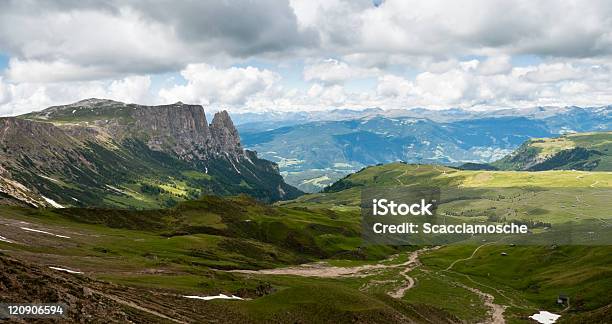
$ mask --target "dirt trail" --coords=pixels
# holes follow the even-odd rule
[[[461,284],[458,284],[462,287],[478,295],[482,299],[484,304],[489,310],[488,315],[489,313],[489,320],[482,323],[499,324],[506,324],[505,320],[503,316],[506,306],[495,304],[494,301],[495,297],[492,295],[481,291],[481,290]]]
[[[408,175],[408,170],[407,170],[402,173],[403,174],[398,175],[395,179],[401,186],[405,186],[404,182],[401,179],[400,181],[400,177],[403,177]]]
[[[505,320],[503,316],[506,306],[494,303],[495,297],[476,288],[468,286],[458,282],[456,282],[459,286],[472,292],[478,295],[482,299],[484,304],[489,310],[488,314],[490,318],[486,323],[497,324],[505,324]],[[494,244],[496,242],[490,242],[481,245],[475,248],[471,255],[467,258],[458,259],[451,263],[444,271],[448,271],[452,269],[454,265],[459,262],[466,261],[472,259],[481,248],[488,245]],[[470,280],[475,283],[470,277],[464,274]]]
[[[429,248],[425,248],[412,252],[409,257],[409,260],[400,266],[406,266],[406,268],[400,272],[400,275],[404,277],[406,280],[399,288],[394,291],[388,292],[388,295],[394,298],[399,299],[403,297],[408,290],[414,287],[416,280],[407,274],[420,266],[419,255],[425,252],[437,249],[441,247],[437,247]]]
[[[451,270],[454,266],[455,264],[459,262],[471,260],[475,255],[479,249],[485,246],[490,245],[496,243],[494,242],[490,242],[481,245],[476,248],[470,256],[470,257],[456,260],[448,266],[445,270],[446,271]]]
[[[427,251],[437,249],[440,247],[425,248],[411,252],[406,262],[399,264],[387,264],[381,263],[351,267],[341,267],[331,266],[324,262],[320,262],[290,267],[273,269],[253,270],[230,270],[230,272],[249,274],[280,275],[292,275],[308,277],[334,278],[341,277],[365,277],[373,275],[384,269],[393,269],[406,267],[399,273],[405,280],[400,287],[387,293],[394,298],[401,298],[405,295],[406,291],[415,286],[415,280],[407,274],[422,264],[418,259],[419,255]],[[371,280],[366,286],[383,282],[375,280]],[[391,261],[398,256],[394,256],[386,261]]]
[[[390,267],[390,266],[382,264],[377,264],[352,267],[341,267],[331,266],[324,262],[316,262],[318,263],[303,264],[298,266],[272,269],[252,270],[230,270],[229,272],[248,274],[281,275],[293,275],[307,277],[311,277],[332,278],[345,276],[356,277],[363,277],[371,275],[371,272]]]

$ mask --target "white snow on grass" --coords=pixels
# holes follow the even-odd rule
[[[44,196],[41,196],[43,199],[53,207],[56,208],[65,208],[65,207],[51,199]]]
[[[224,294],[220,294],[216,296],[184,296],[182,297],[191,299],[208,300],[221,299],[230,300],[243,300],[242,298],[232,295],[233,296],[228,296]]]
[[[51,181],[56,183],[60,183],[60,181],[56,179],[54,179],[44,175],[38,175],[43,178]]]
[[[0,241],[8,243],[14,243],[14,242],[2,236],[0,236]]]
[[[530,316],[528,317],[542,324],[551,324],[556,322],[556,321],[562,316],[557,314],[551,313],[547,311],[541,311],[538,313]]]
[[[21,229],[27,231],[40,233],[54,236],[62,238],[71,238],[63,235],[55,234],[48,232],[40,230],[25,227],[21,227]]]
[[[51,269],[55,270],[69,273],[74,274],[81,274],[84,272],[76,271],[72,270],[58,267],[48,267]]]
[[[120,189],[110,185],[104,185],[108,188],[119,193],[125,194],[129,194],[128,193]]]

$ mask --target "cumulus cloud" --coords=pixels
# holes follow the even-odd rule
[[[585,70],[581,71],[577,68],[575,68],[572,64],[566,63],[554,63],[552,64],[542,64],[533,68],[525,74],[525,78],[532,82],[543,83],[558,82],[560,81],[577,79],[582,77]]]
[[[283,55],[307,46],[317,46],[317,34],[308,29],[298,30],[297,18],[288,3],[270,0],[258,1],[203,1],[199,2],[153,1],[149,2],[131,1],[69,1],[60,2],[0,1],[0,51],[15,58],[7,74],[14,81],[65,81],[78,79],[85,80],[126,74],[167,72],[179,69],[191,62],[217,59],[221,60],[225,57],[244,58],[256,55]],[[45,73],[29,72],[39,70]]]
[[[8,85],[3,82],[3,78],[1,76],[0,79],[0,106],[10,101],[10,95],[8,87]]]
[[[465,108],[510,107],[524,107],[540,105],[586,105],[609,104],[612,100],[612,92],[609,88],[609,82],[603,80],[610,70],[609,65],[586,63],[545,63],[524,67],[515,67],[505,72],[493,73],[487,69],[482,70],[480,61],[457,62],[456,67],[440,72],[421,72],[412,80],[400,76],[386,75],[378,79],[377,94],[377,101],[389,107],[406,107],[425,106],[433,108],[461,107]]]
[[[187,80],[187,84],[183,85],[177,85],[169,89],[162,89],[159,94],[162,99],[167,102],[183,101],[195,103],[219,105],[239,105],[243,104],[252,96],[270,89],[274,83],[278,81],[280,77],[274,72],[251,67],[241,68],[233,67],[226,69],[219,69],[204,63],[198,64],[189,64],[180,74]]]
[[[87,98],[112,98],[120,101],[147,104],[158,103],[155,96],[150,91],[150,76],[129,76],[125,78],[109,81],[54,82],[50,83],[6,83],[0,77],[0,116],[11,116],[44,109],[50,106],[72,103]]]
[[[105,97],[128,102],[151,103],[189,102],[233,109],[325,109],[331,107],[367,107],[402,108],[419,106],[435,108],[462,107],[520,107],[538,105],[598,105],[612,102],[612,82],[609,77],[612,65],[612,2],[601,0],[585,2],[569,0],[519,1],[489,0],[442,1],[388,0],[382,2],[342,0],[184,1],[157,0],[145,2],[128,0],[79,1],[73,0],[42,2],[9,0],[0,2],[0,56],[9,58],[5,70],[0,73],[0,115],[10,115],[91,97]],[[169,72],[182,75],[171,82],[160,83],[158,75]]]
[[[480,74],[489,75],[505,73],[509,72],[512,68],[511,59],[509,56],[505,55],[490,57],[483,61],[484,62],[479,62],[478,69]]]
[[[324,59],[304,67],[304,79],[307,81],[315,81],[327,84],[335,84],[342,83],[348,80],[360,79],[374,76],[379,72],[375,69],[362,68],[358,66],[350,66],[346,63],[333,59]]]
[[[113,11],[79,7],[75,5],[75,9],[53,8],[38,8],[33,2],[25,1],[2,2],[0,10],[0,47],[4,53],[12,57],[7,74],[12,80],[21,82],[80,81],[132,73],[160,72],[176,68],[182,64],[180,58],[190,57],[186,44],[178,42],[170,27],[142,19],[142,14],[127,7],[117,9]]]
[[[586,3],[573,1],[532,1],[522,0],[510,2],[501,0],[446,1],[442,0],[423,1],[415,0],[389,0],[378,6],[366,5],[352,1],[327,1],[291,0],[301,25],[316,26],[324,45],[342,52],[386,53],[446,57],[454,55],[529,54],[564,57],[582,57],[612,54],[612,22],[608,18],[612,13],[612,3],[605,1],[594,1]]]
[[[408,80],[405,79],[399,76],[391,75],[384,75],[378,79],[377,92],[378,95],[389,98],[392,97],[406,97],[409,95],[414,93],[414,84]]]
[[[67,81],[80,81],[84,79],[94,79],[100,77],[107,76],[113,72],[97,67],[90,67],[76,65],[66,61],[55,61],[49,62],[34,60],[29,60],[23,61],[19,59],[10,59],[6,75],[11,81],[18,82],[44,82]]]
[[[150,102],[152,98],[150,91],[151,83],[151,78],[148,76],[130,76],[123,79],[112,81],[108,88],[108,93],[107,97],[120,101],[131,103],[137,103],[141,104]]]

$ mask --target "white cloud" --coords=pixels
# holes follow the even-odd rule
[[[204,63],[198,64],[190,64],[180,73],[187,81],[187,85],[177,85],[169,89],[162,89],[159,94],[163,101],[168,102],[183,101],[193,103],[221,105],[243,105],[252,96],[270,89],[280,78],[277,73],[267,70],[262,70],[250,66],[245,68],[231,67],[227,69],[219,69]]]
[[[487,75],[500,74],[509,72],[512,68],[511,59],[508,55],[502,55],[500,56],[489,57],[478,65],[478,71],[480,74]]]
[[[383,97],[406,97],[409,95],[414,93],[414,84],[411,82],[401,77],[393,75],[386,75],[379,78],[377,88],[377,94]]]
[[[585,2],[566,0],[527,1],[481,0],[453,1],[387,0],[377,7],[370,1],[331,0],[290,0],[177,2],[166,0],[145,3],[111,0],[97,3],[68,0],[60,2],[0,1],[0,55],[9,57],[9,63],[0,80],[0,115],[10,115],[91,97],[105,97],[123,101],[149,104],[181,101],[234,109],[325,109],[329,107],[364,107],[400,108],[420,106],[433,108],[462,107],[519,107],[539,105],[598,105],[612,103],[612,19],[612,2],[600,0]],[[163,84],[154,75],[167,72],[179,73],[184,77]],[[303,80],[294,80],[301,70]]]
[[[422,106],[433,108],[461,107],[466,108],[509,107],[525,107],[541,105],[555,105],[559,106],[576,105],[605,105],[612,102],[612,91],[609,80],[604,80],[610,70],[609,65],[602,65],[598,63],[577,61],[571,64],[545,63],[532,66],[516,67],[504,72],[497,71],[493,73],[489,70],[483,72],[482,63],[471,61],[456,63],[454,69],[449,66],[441,72],[422,72],[413,79],[409,79],[395,75],[386,75],[378,79],[375,102],[381,107],[392,108],[400,108]]]
[[[347,101],[347,94],[343,86],[337,85],[324,86],[319,84],[314,84],[307,92],[309,99],[314,105],[320,107],[320,106],[327,107],[325,106],[335,107],[340,106]]]
[[[561,85],[560,90],[561,94],[573,95],[587,93],[588,90],[589,92],[589,87],[587,84],[580,82],[568,82]]]
[[[317,34],[310,30],[298,30],[297,20],[288,2],[265,0],[255,2],[247,0],[227,1],[179,2],[164,0],[144,3],[109,0],[101,3],[68,0],[59,2],[0,1],[0,51],[15,59],[7,74],[13,81],[32,82],[87,80],[128,75],[166,72],[179,70],[189,63],[207,61],[221,62],[228,59],[239,60],[255,55],[275,57],[288,54],[307,46],[317,46]],[[41,70],[41,75],[30,71]]]
[[[3,82],[3,78],[1,76],[0,79],[0,106],[10,101],[10,93],[8,87],[8,85]]]
[[[84,67],[64,61],[57,61],[49,62],[33,60],[23,61],[19,59],[10,59],[6,75],[11,81],[18,82],[44,82],[67,81],[76,81],[86,79],[93,79],[104,76],[110,73],[98,67]]]
[[[154,103],[155,97],[150,94],[150,78],[146,76],[132,76],[111,81],[56,82],[50,83],[5,83],[0,77],[0,116],[6,116],[17,115],[46,108],[50,106],[72,103],[87,98],[110,98],[127,102],[134,102],[143,104]]]
[[[6,75],[13,81],[24,82],[36,82],[89,80],[124,74],[162,71],[180,66],[181,60],[191,56],[186,45],[177,40],[171,29],[158,23],[146,21],[140,13],[123,6],[115,11],[96,10],[88,8],[61,11],[55,10],[41,11],[37,8],[8,8],[0,14],[0,46],[4,52],[13,55]]]
[[[612,13],[612,3],[605,1],[595,1],[584,3],[573,1],[534,1],[522,0],[509,2],[501,0],[446,1],[442,0],[423,1],[417,0],[388,0],[378,7],[352,1],[315,2],[295,0],[291,2],[300,23],[316,27],[324,46],[342,52],[381,53],[446,57],[458,55],[527,54],[564,57],[580,57],[612,54],[612,22],[608,18]]]
[[[149,76],[132,76],[119,80],[113,80],[108,89],[108,97],[122,102],[143,104],[151,102],[152,97],[150,92],[151,80]]]
[[[307,81],[316,81],[328,84],[336,84],[345,82],[345,81],[370,77],[375,75],[378,73],[376,69],[368,69],[355,66],[350,66],[346,63],[333,59],[325,59],[306,66],[304,68],[304,79]]]
[[[583,73],[586,71],[581,71],[568,63],[554,63],[552,64],[541,64],[525,74],[525,78],[530,81],[539,83],[556,82],[566,80],[572,80],[577,79],[583,77]]]

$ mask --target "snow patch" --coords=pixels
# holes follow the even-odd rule
[[[44,175],[38,175],[43,178],[51,181],[56,183],[60,183],[60,181],[46,176]]]
[[[27,231],[40,233],[54,236],[62,238],[70,238],[70,237],[62,235],[55,234],[48,232],[40,230],[28,228],[26,227],[19,227],[23,230]]]
[[[106,184],[108,185],[105,185],[107,188],[112,190],[118,193],[124,194],[126,195],[130,195],[125,191],[120,189],[113,186]]]
[[[243,300],[242,298],[232,295],[233,296],[228,296],[224,294],[220,294],[216,296],[198,296],[190,295],[192,296],[186,295],[182,297],[192,299],[207,300],[221,299],[232,300]]]
[[[551,324],[556,322],[556,321],[562,316],[557,314],[551,313],[547,311],[540,311],[540,312],[530,316],[528,317],[542,324]]]
[[[56,208],[65,208],[65,207],[51,199],[44,196],[41,196],[43,199],[53,207]]]
[[[8,243],[14,243],[14,242],[2,236],[0,236],[0,241]]]
[[[58,267],[48,267],[51,269],[55,270],[69,273],[74,274],[81,274],[84,272],[76,271],[72,270]]]

